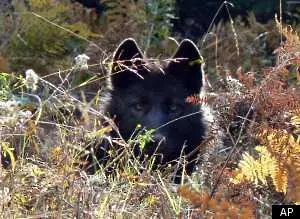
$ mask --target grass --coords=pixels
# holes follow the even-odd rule
[[[3,80],[3,92],[6,96],[2,98],[1,105],[7,111],[1,115],[2,119],[1,132],[1,160],[4,165],[1,169],[1,217],[16,218],[29,218],[60,217],[64,218],[77,217],[107,218],[112,217],[124,218],[133,216],[144,217],[153,216],[164,210],[166,215],[175,215],[180,209],[180,202],[172,183],[168,180],[166,176],[162,177],[160,172],[150,172],[151,163],[143,166],[136,158],[129,159],[133,153],[129,144],[120,139],[113,139],[115,145],[126,148],[122,153],[102,166],[95,175],[88,175],[80,166],[84,165],[85,161],[82,157],[91,145],[95,145],[100,140],[113,128],[109,126],[103,126],[99,110],[94,110],[95,102],[100,101],[99,97],[94,98],[91,103],[81,102],[80,108],[85,110],[80,119],[75,115],[76,105],[80,104],[79,100],[70,96],[62,86],[56,86],[43,79],[39,79],[39,88],[44,86],[53,91],[50,95],[41,101],[37,94],[25,95],[27,90],[33,86],[26,87],[26,79],[13,80],[11,75],[3,74],[8,80]],[[130,141],[131,145],[140,143],[144,145],[150,139],[151,131],[143,135],[139,135]],[[107,167],[115,166],[120,169],[113,175],[105,175]],[[15,95],[14,84],[22,84],[23,96]],[[34,98],[27,102],[27,96]],[[70,76],[70,71],[66,73],[66,77]],[[118,153],[117,149],[109,153]],[[9,102],[8,99],[15,99]]]

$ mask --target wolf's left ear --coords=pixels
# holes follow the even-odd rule
[[[186,87],[191,94],[195,94],[201,92],[202,82],[202,65],[204,62],[202,57],[197,47],[191,40],[186,39],[181,42],[167,67],[167,73],[172,75],[184,83]]]
[[[110,73],[111,73],[111,82],[113,87],[116,88],[123,88],[129,86],[129,83],[133,80],[135,80],[139,78],[137,74],[143,67],[144,62],[143,61],[143,55],[137,44],[135,40],[131,38],[128,38],[123,41],[119,46],[114,53],[113,58],[113,62]]]

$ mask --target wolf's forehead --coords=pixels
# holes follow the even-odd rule
[[[149,75],[144,77],[143,79],[140,79],[127,88],[127,91],[135,95],[137,94],[140,95],[146,95],[165,96],[169,95],[171,98],[171,96],[175,96],[184,98],[187,94],[187,91],[184,86],[183,82],[176,80],[174,77],[165,75],[164,76],[161,72],[160,74]]]

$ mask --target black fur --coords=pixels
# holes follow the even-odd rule
[[[185,102],[186,97],[195,94],[199,94],[202,86],[202,67],[201,69],[202,58],[197,48],[193,42],[189,40],[183,40],[169,63],[166,67],[160,68],[154,67],[147,63],[142,53],[133,39],[127,39],[120,44],[114,55],[112,68],[110,74],[110,97],[104,108],[104,112],[113,118],[123,138],[128,140],[139,123],[142,128],[151,129],[155,129],[153,136],[153,140],[145,147],[143,151],[139,151],[139,148],[135,148],[135,152],[143,154],[153,155],[154,152],[160,155],[160,163],[163,164],[174,161],[182,154],[187,155],[196,148],[202,142],[205,135],[205,124],[199,105],[195,105]],[[196,154],[188,158],[189,163],[186,167],[187,174],[190,174],[194,167]]]

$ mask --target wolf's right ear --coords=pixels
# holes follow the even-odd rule
[[[111,70],[111,76],[110,74],[112,86],[115,88],[123,88],[127,86],[132,79],[134,79],[138,78],[138,71],[142,69],[144,64],[143,59],[143,55],[137,44],[135,40],[131,38],[128,38],[121,43],[114,53],[113,58],[113,62]]]
[[[175,77],[179,80],[183,82],[190,93],[191,94],[195,94],[200,92],[202,85],[202,81],[203,73],[202,69],[204,62],[202,57],[197,47],[191,40],[186,39],[181,42],[176,51],[172,59],[167,67],[167,72]]]

